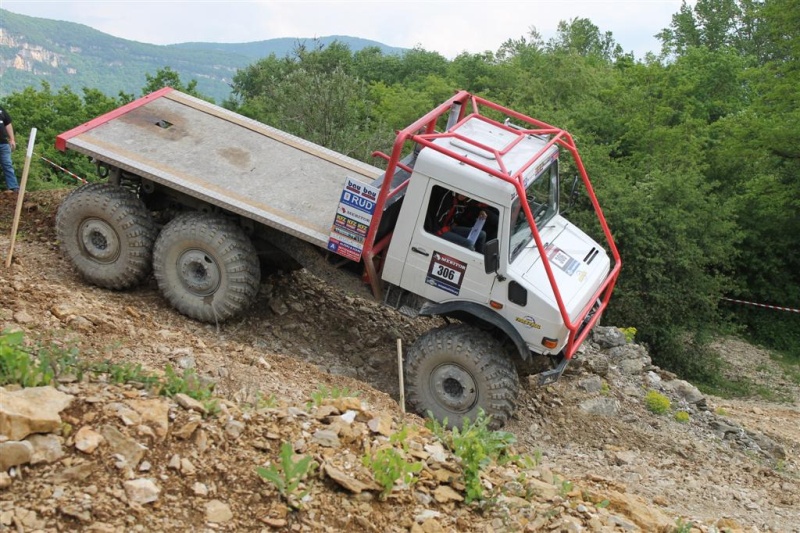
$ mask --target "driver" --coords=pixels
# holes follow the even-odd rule
[[[452,190],[451,194],[445,194],[440,202],[435,218],[434,233],[449,241],[472,250],[482,252],[486,239],[486,231],[481,228],[474,241],[469,238],[470,233],[478,220],[486,221],[488,217],[487,206]]]

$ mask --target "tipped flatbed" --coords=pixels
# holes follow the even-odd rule
[[[92,157],[98,161],[121,169],[292,235],[323,248],[327,246],[331,226],[346,177],[370,183],[382,176],[382,170],[170,88],[165,88],[140,99],[58,136],[56,145],[60,150],[71,149]]]

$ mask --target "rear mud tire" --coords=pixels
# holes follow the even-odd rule
[[[150,272],[153,246],[157,232],[154,222],[141,200],[132,192],[109,183],[94,183],[82,186],[68,195],[59,207],[56,218],[56,230],[62,251],[83,278],[90,283],[103,288],[120,290],[132,287],[143,281]]]
[[[422,416],[431,416],[450,427],[461,427],[465,418],[475,421],[481,409],[491,417],[490,428],[497,429],[503,426],[513,414],[519,386],[519,379],[514,366],[500,344],[487,333],[467,325],[457,324],[432,330],[419,337],[408,349],[405,369],[408,403]]]
[[[218,323],[239,315],[252,304],[258,292],[260,281],[260,268],[256,251],[251,241],[241,228],[229,220],[217,216],[194,212],[180,215],[171,221],[164,227],[155,243],[153,264],[154,274],[162,294],[171,305],[182,314],[203,322]]]

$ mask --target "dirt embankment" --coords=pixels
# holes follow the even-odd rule
[[[589,346],[558,384],[539,389],[524,379],[516,416],[506,428],[516,436],[518,452],[542,458],[537,466],[492,469],[483,480],[487,492],[504,487],[490,506],[465,505],[457,460],[442,451],[413,415],[400,416],[395,339],[409,343],[432,322],[408,319],[374,303],[344,296],[303,272],[265,278],[252,314],[216,327],[185,319],[166,305],[152,279],[135,290],[114,293],[85,285],[60,255],[52,228],[59,194],[38,192],[27,199],[12,267],[0,273],[0,323],[7,328],[22,329],[29,340],[78,349],[82,357],[157,370],[192,368],[215,384],[217,394],[225,400],[221,416],[204,416],[176,402],[149,398],[141,389],[82,383],[64,383],[63,392],[76,397],[62,415],[74,433],[54,433],[65,455],[54,462],[14,468],[8,487],[0,489],[0,530],[65,530],[126,531],[212,529],[342,530],[509,531],[648,530],[645,524],[695,522],[700,530],[800,531],[800,487],[799,476],[800,426],[796,383],[781,381],[783,396],[794,400],[781,403],[696,397],[692,389],[676,388],[674,377],[651,366],[642,348]],[[396,490],[387,502],[382,501],[361,464],[361,457],[387,442],[386,434],[399,431],[408,424],[411,457],[428,465],[415,488]],[[305,482],[310,493],[302,511],[292,512],[273,488],[255,475],[254,468],[275,461],[282,441],[292,442],[296,452],[311,455],[321,468]],[[718,344],[723,357],[755,379],[775,380],[768,354],[732,339]],[[359,392],[358,405],[329,405],[324,412],[305,408],[320,385]],[[650,389],[662,391],[674,401],[669,415],[654,415],[645,408],[644,396]],[[7,250],[13,210],[12,198],[0,196],[0,249]],[[125,483],[147,478],[160,490],[156,499],[138,504]],[[84,428],[83,437],[101,435],[96,452],[77,450],[76,432]],[[114,446],[116,432],[144,448],[141,457]],[[336,419],[349,410],[356,412],[351,426]],[[689,422],[677,422],[673,415],[678,409],[689,413]],[[348,487],[350,477],[368,485]]]

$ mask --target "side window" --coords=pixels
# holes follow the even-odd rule
[[[439,186],[433,186],[426,212],[426,218],[424,228],[427,232],[464,247],[482,253],[484,242],[497,237],[498,220],[499,216],[497,208],[488,205],[482,202],[455,191]]]

